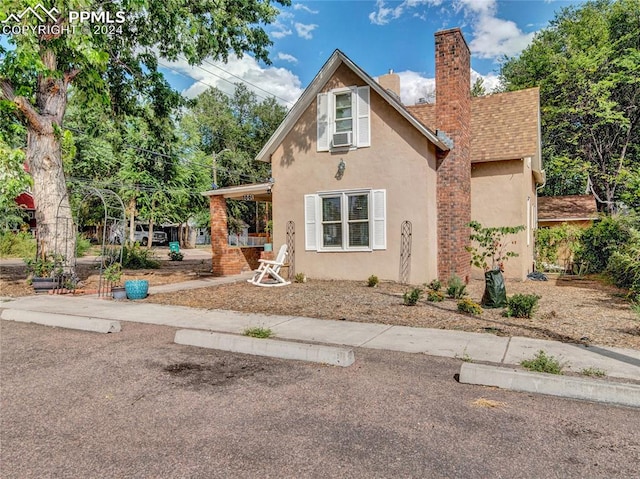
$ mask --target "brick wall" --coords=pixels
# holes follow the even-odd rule
[[[449,152],[438,157],[437,172],[438,246],[438,277],[445,282],[453,273],[466,280],[471,276],[470,255],[465,249],[469,242],[469,229],[467,225],[471,220],[471,168],[470,153],[471,131],[470,62],[470,52],[460,30],[458,28],[435,33],[436,53],[436,128],[453,141],[453,147]]]
[[[212,271],[214,276],[222,276],[239,274],[244,271],[250,271],[252,268],[240,247],[228,246],[227,235],[227,223],[226,200],[223,196],[210,196],[211,235],[212,259]]]

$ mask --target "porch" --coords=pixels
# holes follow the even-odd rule
[[[265,249],[265,244],[270,244],[267,236],[251,235],[246,232],[229,233],[229,219],[227,213],[227,199],[271,203],[272,199],[271,193],[272,183],[264,183],[225,187],[204,192],[201,194],[210,198],[211,237],[212,259],[212,271],[214,276],[223,276],[234,275],[259,268],[258,259],[273,259],[273,253],[269,248]]]

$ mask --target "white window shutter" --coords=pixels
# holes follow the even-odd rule
[[[371,145],[370,120],[370,90],[369,86],[357,87],[357,131],[356,135],[357,143],[357,147],[368,147]]]
[[[387,248],[386,227],[386,190],[372,190],[373,206],[373,236],[372,234],[373,242],[372,248],[375,250],[382,250]]]
[[[329,129],[330,125],[329,114],[329,93],[321,93],[317,95],[317,151],[329,151],[330,143],[330,134]]]
[[[317,250],[317,237],[318,219],[317,211],[318,195],[312,194],[308,195],[305,195],[304,199],[305,215],[305,250]]]

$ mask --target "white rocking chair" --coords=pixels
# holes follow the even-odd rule
[[[280,248],[277,256],[275,260],[259,259],[260,267],[255,271],[254,276],[247,281],[257,286],[271,287],[274,286],[283,286],[291,284],[291,282],[284,279],[279,273],[280,270],[284,263],[287,253],[287,245],[283,244]],[[271,279],[270,281],[264,282],[262,281],[266,279]]]

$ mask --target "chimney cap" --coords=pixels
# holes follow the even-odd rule
[[[459,27],[455,27],[455,28],[448,29],[435,32],[434,36],[435,36],[437,40],[437,37],[451,35],[458,35],[462,40],[468,51],[470,52],[470,50],[466,40],[463,34],[461,29]]]

